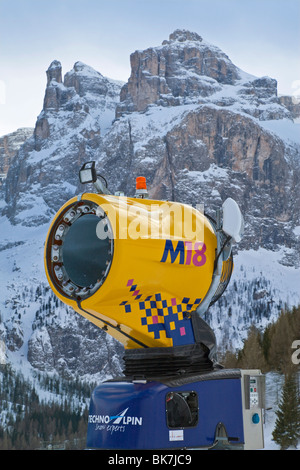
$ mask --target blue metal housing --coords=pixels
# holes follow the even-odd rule
[[[175,449],[205,447],[210,447],[215,443],[216,429],[220,422],[225,426],[229,442],[236,444],[244,444],[242,405],[241,374],[239,370],[219,370],[197,376],[180,378],[145,381],[134,381],[127,378],[105,382],[97,387],[92,394],[90,405],[87,440],[87,447],[99,449]],[[192,426],[171,428],[167,415],[167,399],[174,394],[181,394],[185,392],[196,392],[192,395],[197,396],[197,418]]]

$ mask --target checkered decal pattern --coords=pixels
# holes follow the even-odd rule
[[[144,296],[138,288],[133,279],[131,279],[126,283],[134,303],[128,300],[119,303],[124,306],[125,313],[131,313],[132,305],[137,301],[138,307],[141,313],[141,325],[147,326],[148,332],[153,332],[156,340],[164,337],[173,339],[173,346],[195,343],[191,321],[188,317],[187,313],[196,309],[201,302],[201,298],[192,299],[185,297],[180,301],[175,298],[163,299],[161,293],[157,293],[149,296]]]

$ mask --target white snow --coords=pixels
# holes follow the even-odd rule
[[[282,119],[280,120],[274,120],[260,121],[260,125],[266,130],[275,134],[283,140],[287,142],[295,143],[300,144],[300,122],[294,122],[288,119]]]
[[[234,261],[235,266],[232,279],[241,274],[244,276],[244,271],[241,271],[242,266],[247,266],[247,273],[246,275],[248,282],[258,277],[259,272],[260,273],[269,280],[272,287],[277,294],[277,299],[274,299],[275,301],[281,299],[289,308],[295,305],[300,305],[300,269],[292,266],[286,266],[282,264],[282,260],[288,249],[283,246],[277,251],[273,251],[260,248],[258,250],[240,251]]]
[[[198,180],[197,181],[192,184],[196,184],[210,180],[214,180],[219,178],[222,179],[227,180],[228,178],[228,170],[225,168],[221,168],[216,165],[213,162],[207,170],[203,171],[194,171],[192,170],[187,172],[187,176],[190,178]]]

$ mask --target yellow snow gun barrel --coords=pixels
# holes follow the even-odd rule
[[[136,198],[119,195],[110,195],[98,178],[92,181],[97,189],[98,193],[85,193],[68,201],[58,212],[51,224],[46,240],[44,257],[46,274],[51,288],[59,299],[122,343],[126,350],[145,348],[168,348],[196,344],[198,334],[195,322],[224,291],[229,281],[233,267],[231,245],[233,241],[238,241],[242,228],[242,218],[235,202],[231,198],[224,202],[219,221],[210,219],[202,211],[181,203],[146,199],[147,191],[144,181],[138,182]]]

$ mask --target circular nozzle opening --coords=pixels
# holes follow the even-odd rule
[[[47,268],[52,281],[59,292],[65,296],[78,299],[83,299],[92,295],[103,283],[106,278],[111,265],[113,253],[113,239],[111,227],[108,219],[103,211],[97,211],[99,206],[89,201],[81,201],[67,208],[57,219],[54,223],[47,242]],[[98,237],[99,224],[101,224],[101,233],[107,233],[106,237]]]

